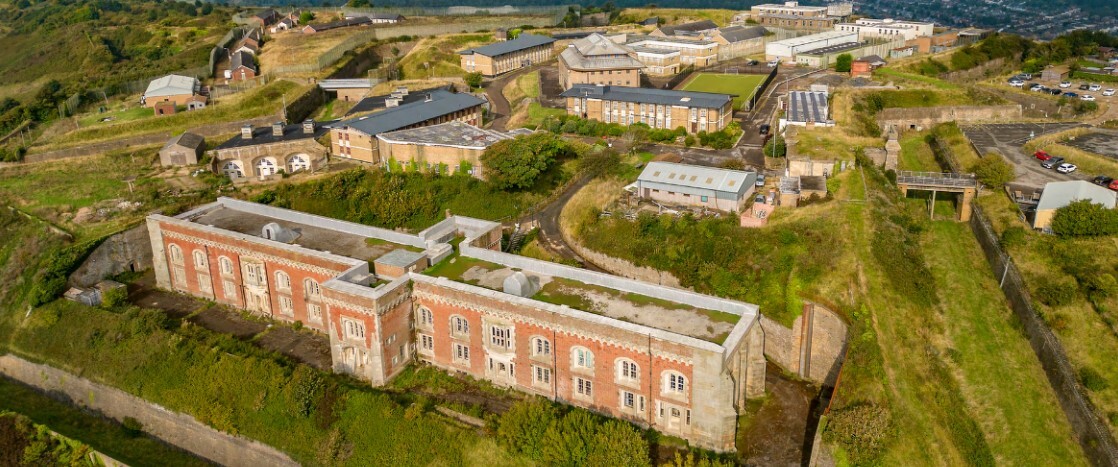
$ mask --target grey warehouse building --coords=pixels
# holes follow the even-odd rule
[[[636,182],[629,187],[635,190],[638,197],[664,203],[707,208],[723,211],[735,211],[740,212],[754,191],[757,175],[753,172],[716,168],[665,162],[650,162],[643,171]]]

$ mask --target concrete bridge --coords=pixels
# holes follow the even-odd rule
[[[971,202],[977,193],[978,183],[973,174],[901,171],[897,175],[896,183],[902,194],[907,195],[909,190],[932,191],[932,197],[929,205],[930,217],[933,213],[936,194],[940,191],[964,194],[957,202],[958,220],[967,221],[971,218]]]

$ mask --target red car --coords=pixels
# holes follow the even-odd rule
[[[1118,180],[1114,180],[1109,183],[1108,188],[1115,191],[1118,191]]]
[[[1035,152],[1034,157],[1039,160],[1044,161],[1048,160],[1052,157],[1049,154],[1044,151],[1040,150],[1039,150]]]

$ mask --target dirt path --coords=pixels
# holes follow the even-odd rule
[[[807,456],[805,448],[811,441],[808,437],[810,419],[812,404],[818,392],[812,385],[786,378],[775,364],[769,363],[766,369],[766,398],[759,409],[751,416],[748,426],[740,428],[738,448],[742,457],[747,465],[783,466],[792,465],[802,465]]]
[[[597,271],[603,271],[582,258],[570,248],[562,236],[559,223],[562,211],[571,198],[582,189],[585,185],[591,181],[592,177],[584,177],[573,184],[567,190],[548,205],[536,213],[523,219],[521,223],[537,222],[539,229],[538,238],[540,245],[550,252],[561,257],[578,261],[588,270]]]

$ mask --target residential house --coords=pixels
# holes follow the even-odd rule
[[[193,133],[185,132],[172,138],[159,150],[159,154],[161,165],[165,167],[172,166],[180,166],[197,164],[204,150],[204,137]]]
[[[741,212],[754,191],[757,179],[756,173],[743,171],[658,161],[648,162],[634,185],[637,196],[642,199],[649,199],[661,203],[681,206],[706,208],[729,212]]]
[[[346,19],[361,17],[365,17],[369,18],[371,24],[396,24],[406,20],[403,16],[397,13],[353,13],[351,14],[347,14]]]
[[[313,24],[308,24],[301,29],[304,34],[312,34],[329,30],[357,26],[366,26],[372,24],[372,19],[366,16],[359,16],[331,22]]]
[[[234,180],[251,177],[264,178],[275,175],[281,171],[288,173],[317,170],[325,161],[328,149],[315,140],[326,134],[327,129],[312,120],[307,120],[300,124],[287,125],[281,122],[274,123],[269,127],[255,128],[251,125],[243,126],[240,134],[226,141],[207,153],[211,155],[211,170],[215,173],[224,175]]]
[[[455,121],[475,126],[481,126],[481,110],[484,100],[466,93],[456,93],[438,89],[416,95],[422,96],[422,100],[415,100],[405,103],[403,97],[386,100],[387,109],[370,114],[347,119],[330,125],[331,139],[331,153],[336,156],[376,164],[381,163],[378,135],[389,132],[405,129],[428,126]]]
[[[231,54],[228,72],[226,75],[230,80],[234,82],[254,79],[258,74],[258,70],[256,64],[254,55],[248,52],[242,50]]]
[[[193,77],[172,74],[161,77],[151,81],[141,97],[141,104],[149,108],[154,108],[159,102],[169,102],[174,106],[184,106],[201,92],[201,84],[199,80]]]
[[[660,18],[657,16],[653,16],[648,18],[647,18],[639,23],[639,25],[644,26],[660,26]]]
[[[254,38],[246,36],[235,44],[230,53],[233,54],[244,51],[254,55],[258,54],[260,49],[259,42]]]
[[[280,20],[273,26],[270,28],[270,32],[274,34],[287,31],[293,30],[298,24],[298,18],[293,15],[288,17],[287,17]]]
[[[416,235],[223,197],[175,217],[156,214],[148,216],[155,285],[273,320],[296,323],[327,338],[333,371],[382,387],[416,362],[486,381],[494,385],[588,409],[715,451],[733,451],[739,418],[751,399],[764,396],[766,332],[761,329],[758,306],[501,252],[501,223],[453,215]],[[540,284],[550,282],[586,295],[585,305],[558,305],[535,298]],[[487,265],[483,280],[467,279],[445,267],[436,277],[429,268],[455,259]],[[769,348],[795,352],[773,340]]]
[[[272,25],[280,19],[280,15],[273,9],[269,8],[256,13],[249,19],[250,23],[254,23],[257,27],[262,28]]]
[[[566,90],[575,84],[593,84],[635,86],[640,86],[640,70],[645,66],[635,57],[636,53],[631,48],[614,42],[599,34],[593,34],[585,38],[576,40],[560,53],[558,62],[559,78],[562,89]]]
[[[377,134],[379,157],[387,170],[410,165],[418,170],[447,175],[461,171],[465,171],[478,178],[483,178],[481,156],[488,147],[502,140],[513,138],[516,134],[483,129],[458,121],[444,123]]]
[[[1114,209],[1116,205],[1116,192],[1102,186],[1096,185],[1087,181],[1079,180],[1075,181],[1051,182],[1045,185],[1035,212],[1032,228],[1042,230],[1050,230],[1052,221],[1058,209],[1065,207],[1075,201],[1088,200],[1093,203],[1101,205],[1108,209]]]
[[[690,133],[719,131],[731,122],[733,111],[733,95],[633,87],[576,84],[559,95],[567,99],[567,114],[600,121],[628,125],[640,122],[658,129],[673,129],[681,127]]]
[[[468,72],[479,72],[486,76],[494,76],[550,60],[554,56],[553,47],[555,39],[545,36],[523,33],[514,39],[463,50],[459,52],[461,60],[461,67]]]

